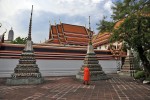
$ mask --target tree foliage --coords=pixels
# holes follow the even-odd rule
[[[138,52],[140,58],[144,67],[145,71],[147,71],[148,76],[150,76],[150,63],[146,56],[147,53],[150,49],[150,1],[148,0],[122,0],[124,1],[115,2],[113,7],[112,8],[113,12],[112,17],[114,21],[115,22],[119,22],[117,21],[123,20],[122,24],[121,22],[118,28],[114,28],[112,31],[113,34],[111,38],[111,41],[117,41],[121,39],[122,40],[126,42],[130,48],[131,48]]]
[[[18,37],[13,41],[10,43],[17,44],[25,44],[27,40],[27,37],[24,38]]]
[[[103,33],[104,32],[111,32],[112,31],[114,26],[114,22],[107,21],[106,18],[107,17],[103,17],[102,21],[101,19],[100,22],[96,25],[98,26],[97,30],[98,28],[99,32]]]

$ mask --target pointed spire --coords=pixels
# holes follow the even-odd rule
[[[92,36],[90,23],[90,15],[89,18],[89,32],[90,42],[89,40],[90,44],[92,43],[91,40]]]
[[[31,40],[31,34],[32,22],[32,18],[33,8],[33,4],[32,6],[31,15],[30,19],[29,28],[28,36],[28,40]]]
[[[12,26],[11,29],[12,30],[13,30]]]
[[[90,23],[90,15],[89,18],[89,30],[91,30]]]

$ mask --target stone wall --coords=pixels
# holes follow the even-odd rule
[[[83,64],[83,60],[41,60],[37,59],[37,63],[41,73],[42,73],[43,76],[63,76],[72,75],[76,75],[80,68]],[[14,68],[15,68],[18,63],[18,59],[0,59],[0,77],[10,77],[10,74],[13,73]],[[107,73],[117,73],[117,62],[118,62],[120,61],[112,60],[99,60],[99,64],[100,63],[102,67],[104,72]]]

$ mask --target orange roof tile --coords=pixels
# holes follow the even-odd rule
[[[85,31],[85,27],[81,26],[74,25],[66,24],[63,23],[62,25],[63,27],[63,31],[65,32],[72,33],[83,34],[87,34],[86,29]]]
[[[51,27],[53,34],[57,34],[57,31],[56,26],[51,26]]]
[[[106,44],[108,43],[108,39],[106,39],[93,43],[93,46],[96,47],[101,45]]]
[[[105,44],[109,42],[109,39],[111,35],[109,32],[102,32],[104,33],[100,33],[95,36],[92,40],[93,46],[95,47]]]
[[[88,38],[88,35],[79,34],[71,33],[64,32],[65,35],[71,37],[79,37]]]
[[[53,38],[52,43],[59,43],[59,40],[58,39],[54,39]]]
[[[125,18],[121,20],[120,20],[117,22],[116,23],[114,26],[115,30],[116,29],[124,22]]]
[[[85,38],[73,37],[67,37],[67,39],[66,37],[67,41],[71,41],[80,42],[84,42],[88,43],[89,40]]]
[[[58,31],[58,33],[62,33],[62,29],[61,25],[57,25]]]

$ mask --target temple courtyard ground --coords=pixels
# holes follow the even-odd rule
[[[45,81],[43,84],[37,85],[29,85],[13,86],[9,86],[5,85],[6,78],[0,78],[0,100],[150,100],[150,85],[143,84],[134,80],[133,78],[129,77],[119,76],[115,74],[109,76],[113,77],[107,80],[94,81],[90,82],[90,85],[83,85],[82,82],[75,79],[75,76],[61,77],[45,77]]]

